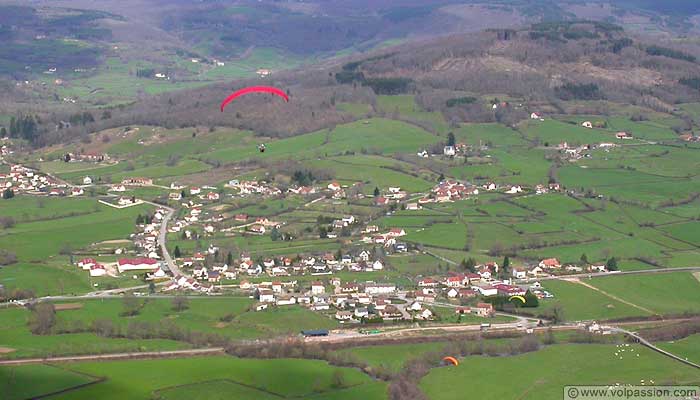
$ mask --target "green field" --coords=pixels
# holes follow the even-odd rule
[[[189,345],[171,340],[149,339],[107,338],[90,333],[81,333],[50,335],[33,335],[28,329],[29,312],[25,309],[12,308],[0,310],[0,347],[5,347],[13,351],[4,354],[0,354],[0,358],[22,358],[58,355],[95,354],[117,352],[174,350],[189,348]],[[67,313],[72,313],[79,310],[59,311],[57,316],[61,321]]]
[[[385,384],[373,381],[361,372],[355,369],[331,367],[326,362],[296,359],[259,360],[221,356],[178,359],[73,363],[64,366],[67,375],[71,370],[83,374],[106,377],[105,381],[49,398],[54,399],[150,399],[159,394],[167,399],[216,398],[241,398],[239,396],[252,396],[256,398],[355,398],[360,395],[369,400],[385,398]],[[334,386],[332,378],[336,370],[342,377],[342,386]],[[63,375],[64,386],[69,384],[68,377]],[[12,385],[9,390],[20,391],[19,387]]]
[[[546,281],[543,286],[549,291],[554,294],[555,298],[548,300],[544,300],[540,302],[540,309],[546,310],[558,303],[563,308],[566,319],[571,321],[582,320],[602,320],[620,318],[635,316],[648,316],[649,313],[626,304],[611,298],[603,294],[579,284],[563,281]],[[586,284],[594,281],[586,280]]]
[[[431,342],[429,343],[406,344],[382,345],[350,348],[337,351],[337,353],[345,356],[365,363],[372,368],[381,368],[395,373],[400,371],[408,360],[418,358],[425,353],[436,351],[441,351],[447,343],[445,342]]]
[[[431,400],[452,399],[461,398],[467,389],[472,397],[483,399],[552,399],[561,398],[563,386],[574,384],[609,384],[639,384],[644,381],[654,380],[658,384],[696,384],[700,378],[700,373],[695,369],[637,345],[627,347],[621,357],[614,354],[619,350],[615,345],[584,345],[569,344],[550,346],[535,352],[507,357],[468,357],[462,360],[458,367],[443,367],[433,369],[420,383],[421,388]],[[508,374],[507,380],[503,380],[504,371],[515,371]]]
[[[3,393],[3,399],[10,400],[20,400],[57,392],[66,389],[96,381],[98,379],[84,374],[68,371],[60,367],[49,365],[24,365],[26,366],[0,367],[0,393]]]
[[[695,334],[685,338],[669,342],[656,343],[657,346],[678,356],[686,359],[692,362],[700,363],[700,334]]]
[[[690,272],[675,272],[677,273],[647,274],[628,276],[613,276],[588,280],[588,283],[606,292],[632,303],[651,310],[661,314],[678,314],[686,312],[697,313],[700,309],[700,283]]]

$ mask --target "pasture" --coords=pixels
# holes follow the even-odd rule
[[[551,345],[538,351],[515,356],[501,357],[474,356],[463,359],[459,366],[435,368],[420,382],[420,386],[430,399],[435,400],[460,398],[467,389],[471,395],[480,399],[525,399],[560,398],[563,386],[572,384],[572,377],[576,378],[575,384],[639,384],[644,381],[654,380],[658,384],[695,384],[700,378],[700,374],[696,369],[679,363],[644,347],[636,345],[624,347],[625,352],[614,355],[620,350],[614,345],[584,344]],[[518,372],[509,375],[507,385],[501,379],[505,370]],[[481,379],[474,379],[477,375]]]
[[[660,314],[680,314],[685,312],[696,313],[700,310],[700,282],[689,272],[673,272],[669,273],[646,274],[627,276],[612,276],[592,279],[586,282],[604,291],[629,302],[651,310]]]
[[[242,395],[264,398],[335,398],[337,392],[341,398],[356,398],[360,395],[369,400],[385,398],[385,384],[376,382],[356,369],[333,367],[322,361],[291,359],[261,360],[219,356],[179,359],[141,360],[75,363],[60,366],[69,371],[89,375],[106,377],[105,381],[49,398],[54,399],[124,399],[145,400],[160,395],[167,399],[216,398],[237,398]],[[334,380],[334,375],[343,377],[341,381]]]

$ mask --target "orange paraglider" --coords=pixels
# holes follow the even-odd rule
[[[451,356],[447,356],[443,358],[443,362],[450,363],[455,366],[457,366],[459,365],[459,361],[455,358]]]

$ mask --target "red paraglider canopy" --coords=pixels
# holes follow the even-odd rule
[[[288,102],[289,98],[285,92],[278,88],[265,86],[251,86],[236,91],[227,97],[221,104],[220,108],[222,113],[226,106],[235,99],[239,97],[247,94],[256,92],[263,93],[270,93],[281,97]]]

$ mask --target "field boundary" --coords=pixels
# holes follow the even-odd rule
[[[37,358],[31,358],[7,360],[0,360],[0,366],[6,366],[36,364],[60,363],[67,362],[94,361],[101,361],[106,360],[110,361],[117,360],[149,359],[179,357],[190,357],[206,355],[221,355],[225,354],[225,349],[221,347],[214,347],[214,348],[152,352],[137,352],[123,353],[101,354]]]

